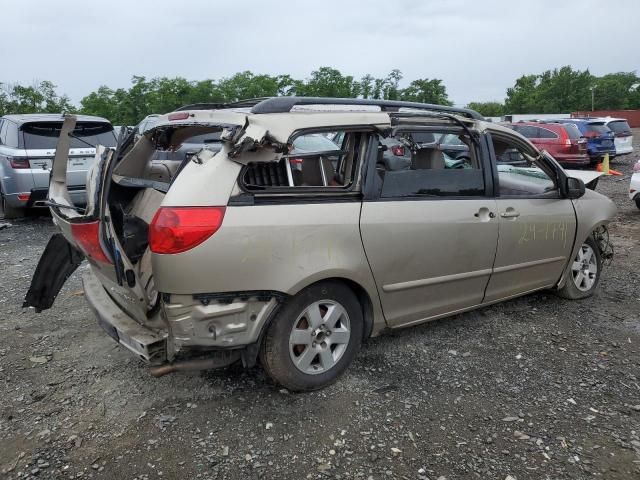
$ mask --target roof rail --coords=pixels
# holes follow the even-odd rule
[[[252,107],[272,97],[261,97],[257,98],[245,99],[234,102],[206,103],[199,103],[184,105],[173,111],[198,110],[210,110],[230,108],[235,108]]]
[[[290,112],[294,106],[303,105],[341,105],[364,106],[378,106],[383,111],[396,111],[401,108],[407,108],[462,115],[473,119],[484,120],[484,117],[477,112],[469,109],[422,103],[403,101],[348,98],[312,97],[304,97],[282,96],[264,99],[253,106],[250,112],[255,114],[282,113]]]

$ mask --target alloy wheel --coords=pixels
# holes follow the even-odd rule
[[[321,300],[308,305],[294,323],[289,339],[289,351],[291,359],[298,370],[306,374],[318,374],[326,372],[337,364],[347,349],[351,334],[349,317],[344,307],[339,303],[333,300]]]
[[[590,290],[593,286],[597,278],[598,268],[597,259],[592,247],[585,242],[580,248],[572,265],[572,275],[575,286],[581,291],[585,292]]]

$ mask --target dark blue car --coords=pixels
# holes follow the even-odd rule
[[[602,160],[602,159],[607,152],[612,159],[616,154],[614,139],[615,135],[606,125],[604,121],[595,119],[579,119],[564,119],[554,120],[554,122],[575,125],[587,141],[587,152],[590,158],[592,164]]]

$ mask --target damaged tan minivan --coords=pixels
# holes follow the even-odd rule
[[[294,391],[317,389],[332,383],[349,366],[364,340],[382,332],[455,314],[543,289],[554,289],[564,298],[577,299],[591,295],[598,286],[603,261],[610,253],[605,226],[616,214],[613,202],[584,186],[598,174],[564,171],[554,159],[514,131],[485,121],[472,110],[404,102],[316,98],[279,97],[221,105],[192,105],[163,116],[136,142],[133,135],[121,138],[117,148],[98,148],[96,163],[87,180],[87,207],[81,210],[72,204],[66,185],[67,153],[76,118],[66,116],[52,169],[48,204],[60,232],[51,238],[38,265],[24,304],[40,311],[50,308],[63,283],[85,258],[91,267],[82,279],[87,300],[105,332],[148,364],[155,376],[179,370],[217,368],[241,360],[246,367],[260,363],[276,382]],[[188,137],[216,133],[220,140],[215,149],[205,148],[181,160],[156,160],[155,151],[176,151]]]

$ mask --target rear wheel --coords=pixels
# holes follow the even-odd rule
[[[18,218],[24,216],[24,209],[18,209],[14,207],[7,205],[5,197],[0,189],[0,219],[13,219]]]
[[[293,391],[306,391],[322,388],[334,382],[346,369],[351,363],[361,345],[363,330],[362,310],[356,297],[350,289],[338,282],[323,282],[307,288],[290,299],[268,328],[260,353],[261,362],[266,371],[276,382]]]
[[[567,277],[564,287],[557,292],[559,296],[569,299],[581,299],[591,296],[596,289],[599,282],[602,265],[602,261],[599,249],[593,238],[589,237],[584,242],[579,249],[575,257],[569,266]]]

